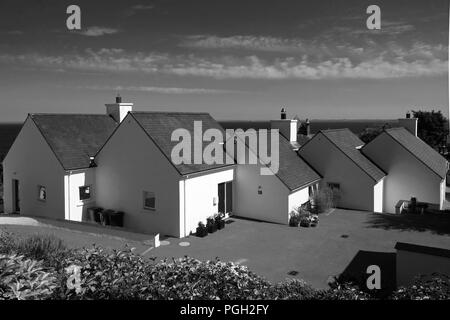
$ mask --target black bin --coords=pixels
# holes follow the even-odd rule
[[[110,225],[110,219],[111,215],[114,211],[109,209],[101,212],[100,216],[101,222],[101,224],[105,226],[106,225]]]
[[[112,226],[123,227],[123,222],[124,212],[118,211],[112,211],[110,214],[110,225]]]

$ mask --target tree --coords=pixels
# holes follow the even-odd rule
[[[359,137],[363,142],[367,144],[380,134],[383,130],[392,127],[387,123],[382,126],[377,127],[373,128],[368,127],[363,130],[359,135]]]
[[[437,150],[441,147],[445,146],[447,138],[449,132],[448,127],[448,119],[446,119],[440,111],[431,110],[433,111],[412,111],[414,117],[418,118],[418,137],[420,138],[432,147]]]

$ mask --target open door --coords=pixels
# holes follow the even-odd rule
[[[20,196],[19,189],[19,180],[15,179],[12,180],[13,194],[13,211],[16,213],[20,213],[20,199],[19,194]]]
[[[225,214],[230,215],[232,214],[232,181],[227,182],[218,184],[218,199],[219,197],[218,206],[218,211]]]

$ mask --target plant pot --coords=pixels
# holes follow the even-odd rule
[[[290,227],[298,227],[299,226],[299,222],[295,221],[290,221],[289,224]]]
[[[225,221],[223,220],[220,220],[216,221],[216,226],[218,230],[224,229],[225,227]]]
[[[197,237],[201,237],[201,238],[205,237],[208,233],[207,229],[203,227],[197,227],[196,231],[196,235]]]
[[[207,229],[209,233],[213,233],[217,231],[217,227],[216,224],[209,224],[211,225],[207,225]]]

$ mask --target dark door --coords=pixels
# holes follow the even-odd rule
[[[231,182],[220,183],[218,186],[218,195],[219,199],[218,204],[218,212],[223,213],[231,213],[232,211],[232,182],[230,181]]]
[[[19,188],[19,180],[15,179],[12,180],[13,184],[13,196],[14,212],[20,213],[20,207]]]

